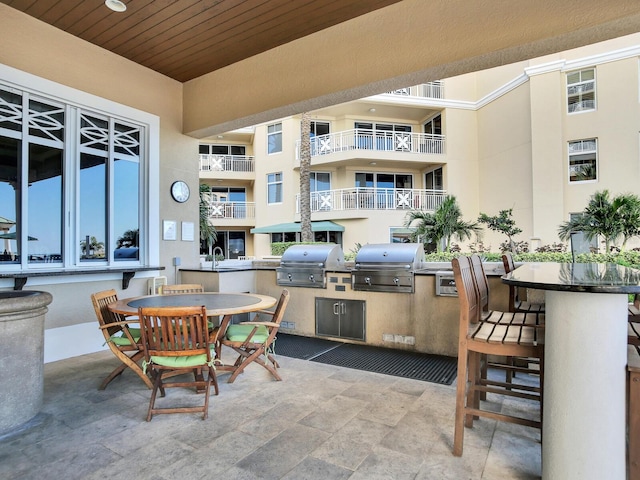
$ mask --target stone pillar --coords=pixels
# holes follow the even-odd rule
[[[39,291],[0,291],[0,437],[26,423],[39,413],[43,400],[44,318],[52,299],[51,293]]]

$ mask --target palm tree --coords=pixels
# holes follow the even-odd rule
[[[300,205],[301,227],[301,242],[313,242],[314,238],[311,226],[310,189],[310,169],[311,159],[310,136],[310,117],[308,112],[302,113],[301,126],[300,161]]]
[[[424,238],[425,243],[436,242],[438,252],[442,251],[441,239],[445,240],[445,251],[450,252],[452,238],[456,237],[460,240],[470,239],[474,234],[478,236],[482,229],[477,222],[465,222],[461,219],[462,215],[461,211],[454,196],[448,195],[434,213],[417,210],[412,211],[408,213],[405,222],[405,227],[415,227],[416,229],[412,236],[413,241],[420,237]]]
[[[582,232],[588,241],[600,235],[604,238],[606,251],[608,253],[619,237],[623,237],[622,250],[629,239],[640,234],[640,198],[631,194],[624,194],[611,199],[607,189],[593,194],[587,206],[581,215],[560,225],[558,232],[561,240],[568,240],[573,232]]]
[[[205,184],[200,184],[199,189],[199,219],[200,237],[201,241],[205,241],[209,246],[213,246],[217,239],[217,232],[214,226],[209,221],[209,212],[208,203],[205,194],[209,192],[209,186]]]

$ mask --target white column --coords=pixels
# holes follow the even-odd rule
[[[622,294],[599,294],[546,291],[546,312],[543,441],[542,447],[543,475],[544,480],[603,480],[622,480],[626,479],[625,448],[625,401],[627,321],[627,296]]]

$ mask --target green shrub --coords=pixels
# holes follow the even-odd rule
[[[271,255],[278,256],[282,256],[285,251],[292,245],[299,245],[310,244],[308,245],[317,244],[324,244],[327,242],[275,242],[271,244]]]

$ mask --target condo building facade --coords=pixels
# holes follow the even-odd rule
[[[607,189],[613,195],[638,192],[640,181],[640,35],[629,36],[509,65],[409,87],[309,112],[311,123],[311,216],[315,240],[339,243],[347,253],[359,244],[407,241],[410,231],[404,225],[409,210],[434,211],[446,195],[455,195],[466,221],[474,221],[481,212],[496,216],[500,210],[511,209],[517,226],[524,231],[514,240],[528,242],[531,250],[558,242],[558,225],[581,213],[593,193]],[[209,219],[219,233],[215,245],[201,245],[201,255],[219,246],[227,258],[270,256],[272,242],[300,240],[300,114],[205,139],[200,142],[200,182],[206,184]],[[481,239],[485,247],[497,252],[505,236],[486,230]],[[461,243],[463,249],[476,239]]]

